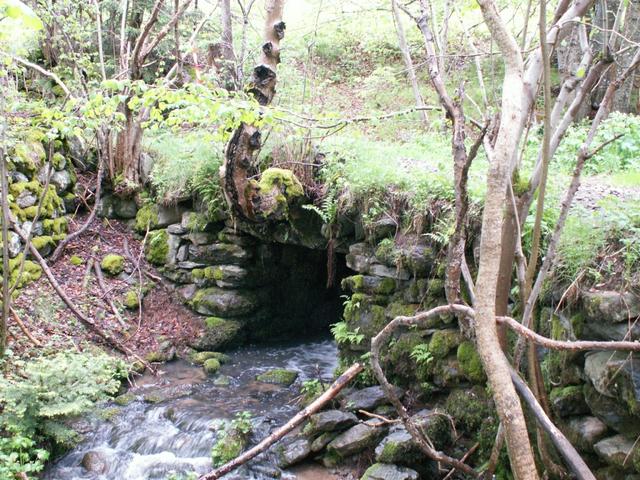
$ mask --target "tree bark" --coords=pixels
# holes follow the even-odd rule
[[[223,64],[221,70],[223,80],[223,84],[227,90],[234,90],[238,88],[236,65],[237,61],[233,45],[233,32],[230,0],[222,0],[220,4],[221,10],[221,25],[222,29],[221,42],[221,52]]]
[[[522,124],[524,114],[522,102],[523,82],[523,64],[519,49],[513,37],[506,29],[492,0],[478,0],[486,23],[493,38],[501,51],[505,64],[502,100],[502,119],[491,158],[482,224],[479,267],[476,296],[476,330],[478,350],[491,387],[499,416],[504,427],[512,470],[517,480],[539,479],[521,405],[511,379],[510,366],[498,340],[495,309],[496,293],[502,248],[501,234],[506,196],[520,135],[512,126]]]

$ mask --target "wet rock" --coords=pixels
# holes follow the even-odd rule
[[[630,292],[604,291],[590,291],[582,294],[582,300],[585,311],[587,315],[590,319],[612,323],[625,322],[640,316],[640,297]]]
[[[198,365],[203,365],[206,360],[211,359],[217,359],[221,363],[225,363],[229,358],[228,356],[220,352],[206,351],[194,352],[190,357],[190,360],[194,363]]]
[[[256,380],[266,383],[288,386],[292,385],[298,377],[298,372],[293,370],[279,369],[273,369],[256,376]]]
[[[128,392],[114,398],[114,403],[121,406],[125,406],[131,403],[136,400],[136,396],[132,393]]]
[[[245,264],[253,257],[250,251],[238,245],[225,243],[216,243],[208,245],[189,245],[189,257],[192,261],[199,262],[211,265],[236,264]]]
[[[373,386],[363,389],[354,391],[343,397],[341,401],[342,407],[350,411],[366,410],[371,411],[377,407],[389,403],[389,402],[381,386]],[[402,389],[395,387],[398,396],[402,397],[403,393]]]
[[[584,398],[583,385],[575,386],[559,387],[551,390],[549,397],[552,407],[557,414],[562,417],[566,417],[572,415],[577,415],[589,413],[589,409]]]
[[[575,417],[568,420],[563,429],[569,440],[581,450],[589,452],[593,451],[593,445],[604,437],[608,430],[607,425],[598,418],[591,416],[586,416],[582,417]]]
[[[361,480],[418,480],[419,478],[418,473],[411,469],[404,467],[400,467],[392,464],[376,463],[367,469],[361,478]]]
[[[259,301],[254,293],[250,291],[226,290],[214,287],[199,290],[191,301],[191,304],[195,311],[201,314],[228,317],[234,317],[248,314],[256,310],[259,305]]]
[[[100,475],[106,473],[108,469],[108,465],[106,456],[102,453],[97,451],[89,451],[82,457],[81,465],[89,472]]]
[[[327,445],[327,452],[340,458],[345,458],[360,452],[374,446],[386,432],[388,427],[382,422],[374,420],[371,420],[354,426],[339,435]]]
[[[303,437],[289,437],[283,441],[277,450],[277,465],[281,468],[285,468],[300,462],[307,458],[311,453],[310,443],[308,439]]]
[[[205,327],[198,337],[192,341],[191,346],[197,350],[215,351],[223,347],[227,347],[236,343],[241,340],[243,324],[238,321],[225,319],[217,317],[208,317],[205,321]]]
[[[220,375],[213,381],[214,385],[219,386],[229,386],[231,383],[231,377],[224,375]]]
[[[615,435],[615,436],[607,438],[596,443],[593,448],[597,455],[607,464],[616,466],[625,470],[633,470],[632,452],[634,447],[634,439],[626,437],[622,435]]]
[[[203,366],[204,370],[207,374],[213,374],[217,372],[220,368],[221,365],[219,360],[216,358],[208,358],[203,362]]]
[[[263,462],[259,463],[250,465],[249,469],[264,478],[277,479],[282,478],[282,471],[275,466],[267,462]],[[234,478],[230,478],[229,480],[245,480],[245,475],[240,475]]]
[[[354,414],[337,410],[326,410],[311,416],[308,425],[305,429],[305,432],[311,435],[321,432],[329,432],[339,430],[343,430],[358,423],[358,419]]]

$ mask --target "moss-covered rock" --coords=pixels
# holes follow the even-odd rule
[[[445,358],[447,355],[453,348],[458,346],[462,341],[462,335],[458,330],[450,329],[445,330],[439,330],[434,333],[429,343],[429,350],[435,359],[440,359]]]
[[[20,252],[15,258],[9,260],[9,270],[10,268],[9,281],[11,287],[16,286],[16,289],[22,288],[28,284],[37,280],[42,276],[42,269],[40,265],[30,260],[25,260],[21,273],[20,268],[25,256]],[[2,272],[2,262],[0,262],[0,272]],[[17,296],[17,290],[13,293]]]
[[[101,260],[101,269],[106,273],[112,276],[116,276],[123,272],[125,263],[124,257],[120,255],[116,254],[108,254]]]
[[[208,358],[208,359],[204,361],[203,365],[204,371],[208,374],[213,374],[217,372],[220,368],[221,364],[219,360],[216,358]]]
[[[25,140],[15,145],[12,158],[11,157],[12,162],[19,171],[28,175],[34,174],[44,163],[46,156],[44,148],[41,142],[36,140]]]
[[[470,389],[455,389],[450,393],[445,402],[445,411],[453,418],[458,429],[472,435],[475,435],[485,419],[494,419],[496,415],[491,399],[487,395],[484,389],[478,385]]]
[[[169,248],[169,236],[166,230],[157,230],[149,233],[145,247],[145,258],[151,263],[155,265],[163,265],[168,262]]]
[[[65,234],[68,229],[68,222],[66,217],[61,217],[53,219],[47,219],[43,220],[43,230],[46,235],[58,235]]]
[[[148,230],[146,229],[153,230],[158,227],[158,206],[154,204],[148,203],[141,207],[136,214],[134,228],[138,233],[143,234]]]
[[[69,260],[70,264],[74,266],[79,266],[84,264],[84,260],[80,257],[76,255],[72,255]]]
[[[192,362],[199,365],[202,365],[207,361],[205,360],[214,359],[218,360],[221,364],[228,361],[229,357],[223,353],[219,352],[205,351],[200,352],[196,352],[191,355],[190,358]]]
[[[249,314],[255,311],[259,305],[259,301],[255,292],[248,290],[228,290],[214,287],[198,290],[190,303],[194,310],[204,315],[211,315],[229,317],[235,317]]]
[[[114,398],[114,403],[118,404],[116,405],[124,406],[129,404],[136,400],[136,396],[132,393],[127,392]]]
[[[219,317],[209,317],[205,319],[205,325],[203,330],[199,337],[194,340],[191,345],[195,349],[203,351],[213,351],[236,344],[243,338],[242,332],[243,326],[242,322],[235,320],[224,319]]]
[[[140,299],[138,290],[132,289],[126,292],[122,301],[123,305],[128,309],[134,310],[138,308]]]
[[[486,380],[486,376],[482,364],[481,359],[474,345],[471,341],[465,341],[458,346],[457,353],[457,358],[462,372],[467,379],[475,383],[484,383]]]
[[[256,380],[266,383],[275,384],[286,386],[290,386],[294,383],[298,376],[298,372],[296,371],[284,369],[274,369],[263,373],[256,376]]]
[[[39,236],[32,238],[31,243],[38,251],[42,256],[46,256],[50,254],[53,250],[55,246],[55,243],[52,236],[46,235],[42,235],[44,236]]]
[[[292,171],[279,168],[269,168],[263,172],[259,182],[254,181],[250,181],[247,190],[259,192],[260,206],[260,213],[265,216],[272,216],[276,218],[282,218],[287,217],[290,202],[304,195],[304,190],[300,182]]]

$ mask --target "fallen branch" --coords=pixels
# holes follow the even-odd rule
[[[476,478],[480,476],[474,469],[462,461],[447,455],[435,449],[430,439],[422,434],[419,428],[415,424],[384,374],[380,364],[380,349],[389,339],[392,333],[401,326],[409,327],[413,325],[417,325],[435,316],[451,313],[472,318],[474,317],[474,309],[463,305],[453,304],[439,306],[411,317],[400,316],[395,318],[380,331],[371,341],[371,363],[373,371],[385,394],[397,411],[405,427],[419,447],[428,457],[437,462],[450,465],[458,470]]]
[[[98,262],[94,262],[94,270],[96,274],[96,278],[99,286],[103,294],[103,298],[116,318],[121,327],[126,328],[127,326],[122,317],[118,309],[112,300],[108,291],[106,287],[102,270],[100,265]]]
[[[14,308],[10,305],[10,311],[14,320],[26,337],[31,341],[34,346],[38,347],[42,347],[42,343],[35,338],[26,327],[18,315]]]
[[[511,377],[516,390],[521,398],[531,411],[539,424],[548,435],[569,468],[574,474],[578,480],[596,480],[596,478],[574,447],[548,417],[541,406],[536,399],[533,393],[515,370],[511,369]]]
[[[210,472],[199,477],[199,480],[216,480],[239,467],[267,449],[272,445],[281,439],[313,414],[319,411],[324,405],[330,401],[363,370],[363,365],[356,363],[351,366],[319,397],[311,404],[296,415],[284,425],[271,434],[258,444],[226,464]]]
[[[640,351],[640,342],[634,341],[565,341],[555,340],[545,337],[526,327],[512,318],[508,317],[496,317],[497,322],[506,325],[516,333],[535,343],[550,349],[557,350],[582,351],[591,350],[609,351],[613,350],[618,351]]]

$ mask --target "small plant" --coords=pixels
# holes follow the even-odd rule
[[[410,354],[410,358],[411,358],[420,366],[427,365],[433,361],[433,356],[429,349],[428,344],[419,344],[413,348]]]
[[[354,344],[359,345],[364,339],[364,335],[359,333],[359,327],[352,331],[350,331],[346,322],[339,322],[331,325],[331,331],[335,339],[338,344]]]
[[[235,419],[227,423],[224,428],[220,433],[212,449],[211,455],[214,466],[218,467],[237,457],[244,449],[247,445],[252,432],[251,415],[249,411],[243,411],[236,414]]]

